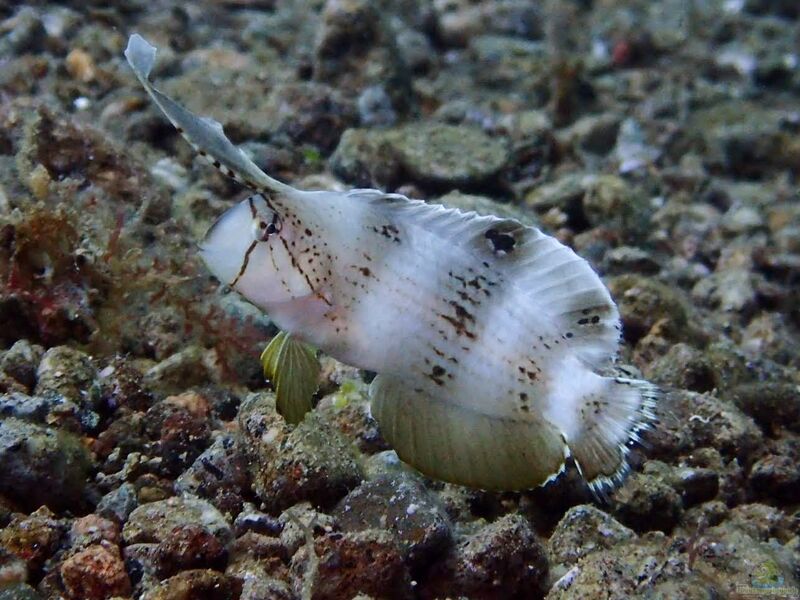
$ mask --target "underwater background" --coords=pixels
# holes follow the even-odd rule
[[[800,6],[796,0],[549,0],[246,0],[23,3],[0,0],[0,599],[349,599],[796,598],[800,596]],[[280,417],[257,357],[277,331],[268,318],[211,277],[197,258],[195,244],[218,215],[248,192],[207,165],[154,108],[122,55],[129,36],[136,31],[160,48],[153,76],[159,87],[197,113],[213,116],[268,174],[302,189],[372,187],[533,224],[572,247],[600,273],[623,315],[622,365],[663,388],[657,423],[631,455],[632,473],[620,488],[599,499],[586,490],[574,470],[546,487],[523,493],[488,493],[426,479],[399,461],[368,414],[368,374],[324,357],[317,407],[295,428]]]

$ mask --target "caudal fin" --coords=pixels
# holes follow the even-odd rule
[[[645,381],[619,377],[613,378],[599,378],[599,384],[592,391],[579,397],[576,408],[579,417],[567,441],[573,457],[581,473],[593,491],[600,493],[609,488],[620,484],[629,470],[627,457],[631,444],[640,442],[639,434],[642,430],[650,428],[655,420],[654,406],[660,393],[657,387]]]
[[[199,154],[207,158],[220,171],[253,190],[265,192],[289,192],[294,189],[270,177],[265,173],[239,148],[234,145],[225,135],[221,124],[209,117],[198,117],[155,88],[149,80],[150,73],[154,65],[157,49],[138,34],[132,34],[124,54],[142,85],[168,119]]]

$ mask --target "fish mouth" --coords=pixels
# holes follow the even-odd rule
[[[211,225],[201,242],[197,245],[200,256],[214,276],[221,281],[229,285],[238,280],[243,274],[247,259],[252,250],[254,244],[251,233],[252,218],[247,201],[243,201],[228,209]]]

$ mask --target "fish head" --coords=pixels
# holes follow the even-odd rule
[[[280,217],[262,194],[255,194],[245,199],[223,213],[211,227],[199,245],[201,257],[211,272],[223,283],[234,289],[258,306],[265,308],[272,304],[289,300],[306,295],[309,291],[307,282],[288,253],[288,246],[280,241],[291,237],[291,231],[285,231]]]

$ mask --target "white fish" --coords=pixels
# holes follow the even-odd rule
[[[605,286],[586,261],[552,237],[512,220],[466,213],[374,190],[301,191],[270,178],[226,138],[220,123],[191,113],[155,89],[148,79],[157,50],[138,35],[132,35],[125,54],[143,86],[180,133],[215,166],[256,193],[222,214],[200,245],[202,257],[215,276],[269,314],[281,329],[346,363],[379,373],[371,386],[371,408],[383,434],[402,459],[427,475],[449,482],[488,489],[511,490],[532,488],[558,477],[570,457],[594,491],[619,482],[626,472],[628,448],[651,423],[657,390],[647,382],[597,374],[613,365],[619,342],[619,313]]]

